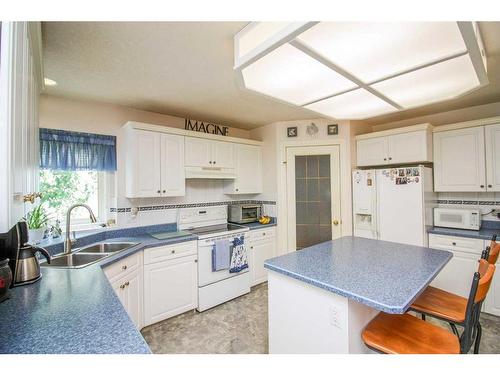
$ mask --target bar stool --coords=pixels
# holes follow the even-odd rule
[[[425,320],[425,316],[429,315],[437,319],[445,321],[449,323],[452,330],[458,338],[459,334],[456,325],[464,326],[465,322],[467,302],[466,298],[454,294],[435,287],[429,286],[424,291],[410,307],[410,310],[422,314],[422,319]],[[495,264],[498,258],[500,251],[500,244],[496,242],[496,235],[492,237],[491,245],[487,249],[483,251],[481,258],[486,260],[491,264]],[[482,328],[478,319],[477,324],[477,333],[474,348],[474,353],[478,355],[482,332]]]
[[[376,352],[391,354],[451,354],[468,353],[473,344],[477,329],[477,324],[480,314],[481,305],[487,294],[496,266],[482,259],[479,265],[478,272],[474,273],[469,297],[467,301],[463,333],[459,338],[451,332],[408,314],[403,315],[380,313],[369,323],[362,333],[362,339],[367,346]]]

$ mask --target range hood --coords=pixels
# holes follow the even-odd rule
[[[185,178],[188,179],[236,179],[236,173],[234,168],[209,167],[185,167]]]

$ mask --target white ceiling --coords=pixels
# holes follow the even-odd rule
[[[236,81],[236,74],[233,70],[233,37],[248,22],[43,22],[43,31],[45,76],[58,82],[58,86],[46,88],[46,93],[59,96],[108,102],[144,110],[204,120],[237,127],[249,129],[276,121],[307,119],[317,115],[305,109],[281,103],[248,91],[241,90]],[[490,85],[461,98],[375,118],[365,121],[375,124],[470,106],[500,101],[500,22],[479,23],[487,53]]]

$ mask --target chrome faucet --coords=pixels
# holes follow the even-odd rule
[[[66,237],[64,245],[64,253],[67,254],[71,253],[72,245],[76,243],[76,240],[75,235],[72,241],[70,235],[70,229],[71,213],[74,208],[79,207],[83,207],[87,209],[89,211],[90,217],[91,222],[93,223],[97,222],[97,220],[92,210],[89,205],[83,204],[74,204],[67,210],[66,219]]]

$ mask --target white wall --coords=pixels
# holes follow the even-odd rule
[[[297,146],[314,144],[323,145],[339,145],[340,149],[341,181],[341,205],[342,235],[350,235],[352,231],[351,167],[352,148],[351,136],[352,130],[348,121],[337,121],[315,118],[317,119],[277,122],[250,131],[251,137],[260,140],[264,141],[264,167],[265,171],[264,178],[265,182],[263,195],[259,195],[258,199],[276,199],[277,205],[278,228],[277,249],[278,255],[288,252],[287,244],[286,225],[286,167],[284,163],[286,156],[285,146]],[[339,134],[334,136],[327,135],[327,124],[337,123],[339,127]],[[306,133],[306,129],[313,121],[319,129],[319,133],[311,136]],[[287,137],[287,127],[298,127],[298,136],[291,138]]]
[[[159,206],[176,204],[218,202],[225,201],[254,199],[256,195],[246,195],[228,196],[223,193],[223,184],[221,180],[186,180],[186,196],[182,197],[138,199],[125,199],[125,155],[126,151],[124,139],[125,133],[121,127],[128,121],[137,121],[179,128],[184,128],[184,119],[167,115],[137,110],[121,106],[103,103],[67,99],[52,96],[42,95],[40,102],[40,127],[112,135],[117,136],[117,169],[115,181],[111,181],[111,186],[107,202],[107,213],[111,207],[121,209],[117,214],[107,214],[112,218],[116,218],[118,226],[136,226],[156,224],[176,221],[177,209],[154,209],[146,211],[141,211],[135,216],[130,212],[119,212],[133,207],[148,206]],[[230,127],[228,135],[243,138],[249,138],[249,131]]]

